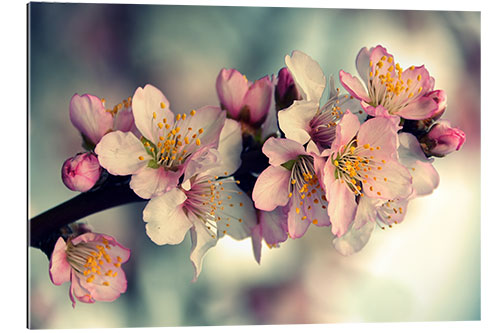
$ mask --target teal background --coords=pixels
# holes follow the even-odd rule
[[[192,266],[189,261],[190,237],[178,246],[156,246],[146,236],[141,216],[144,204],[134,204],[105,211],[86,218],[96,231],[112,235],[132,250],[131,261],[124,266],[129,282],[128,291],[113,303],[79,304],[73,310],[68,295],[69,284],[56,287],[49,280],[47,258],[40,250],[28,250],[29,324],[32,328],[121,327],[416,321],[480,320],[480,12],[450,12],[276,8],[66,4],[31,3],[29,7],[29,197],[28,216],[32,217],[74,196],[61,182],[60,169],[65,159],[81,151],[79,133],[71,125],[68,112],[69,100],[74,93],[89,93],[105,98],[109,108],[132,94],[137,87],[150,83],[161,89],[170,101],[172,110],[182,112],[201,106],[218,104],[214,82],[221,68],[236,68],[251,80],[275,73],[284,65],[284,56],[296,49],[304,51],[318,61],[326,75],[334,74],[337,79],[340,68],[355,74],[355,58],[360,48],[383,44],[403,67],[425,64],[436,81],[436,88],[447,90],[449,107],[443,117],[466,132],[467,140],[461,151],[435,161],[435,166],[441,177],[440,186],[432,195],[411,201],[404,223],[391,230],[376,230],[364,250],[350,257],[341,257],[331,246],[331,234],[328,228],[311,228],[303,239],[286,241],[279,249],[264,249],[261,266],[254,262],[249,240],[238,242],[225,238],[206,257],[199,281],[191,284]]]

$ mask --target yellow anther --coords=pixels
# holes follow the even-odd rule
[[[308,218],[305,216],[304,216],[300,219],[305,220]]]
[[[312,222],[313,224],[317,224],[318,222],[317,218],[316,220],[315,218]]]
[[[384,55],[385,56],[382,56],[381,60],[384,61],[388,60],[386,59],[388,58]]]
[[[297,207],[295,210],[297,214],[300,214],[300,209]]]
[[[163,110],[166,106],[164,102],[160,102],[160,106]]]
[[[184,112],[182,115],[182,119],[185,120],[187,116]]]
[[[157,115],[156,112],[153,112],[153,119],[156,119]]]
[[[161,122],[156,125],[161,129],[163,128],[163,122],[162,124]]]
[[[409,69],[413,71],[415,68],[416,67],[412,65]]]
[[[289,198],[292,197],[292,193],[290,192],[288,196]]]
[[[292,185],[296,183],[296,180],[294,179],[292,179],[291,182]]]
[[[109,286],[110,285],[109,282],[105,281],[102,283],[104,286]]]
[[[364,143],[363,148],[368,149],[370,148],[370,145],[369,144],[365,144]]]
[[[196,143],[197,146],[200,146],[201,144],[201,143],[200,139],[197,138],[195,143]]]
[[[176,115],[176,119],[178,122],[181,118],[181,115],[179,114]]]
[[[189,140],[188,137],[185,137],[184,140],[185,144],[189,144]]]
[[[420,81],[422,77],[420,74],[417,76],[417,80]]]
[[[196,112],[193,108],[193,110],[191,110],[190,115],[193,116],[197,113]]]
[[[143,156],[139,156],[138,159],[142,161],[143,159],[144,161],[144,157]]]
[[[392,63],[393,61],[393,57],[389,57],[388,60],[389,63]]]

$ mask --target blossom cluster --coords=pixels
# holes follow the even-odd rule
[[[384,47],[362,48],[355,61],[358,77],[340,69],[339,80],[346,93],[335,87],[335,77],[330,75],[328,92],[325,74],[318,63],[300,50],[285,56],[285,65],[276,76],[266,76],[252,82],[236,69],[222,69],[214,83],[220,105],[179,111],[171,110],[169,101],[159,89],[150,84],[137,88],[134,94],[112,109],[106,109],[104,100],[92,95],[74,95],[70,103],[70,120],[82,135],[85,151],[66,161],[62,169],[62,181],[71,190],[84,192],[98,188],[107,174],[130,177],[129,186],[137,196],[148,201],[143,212],[146,233],[153,242],[159,245],[182,243],[188,231],[192,244],[190,259],[194,267],[194,282],[200,274],[204,255],[226,234],[237,240],[251,238],[256,260],[260,263],[262,240],[272,249],[287,240],[301,238],[311,224],[331,230],[333,247],[344,256],[358,251],[365,245],[375,227],[390,228],[403,221],[409,202],[416,197],[429,194],[438,186],[439,176],[433,165],[434,157],[442,157],[462,147],[466,134],[441,118],[447,106],[446,92],[434,89],[434,81],[425,66],[402,68]],[[50,272],[54,284],[71,281],[70,298],[86,302],[115,300],[126,288],[126,278],[120,267],[129,257],[130,251],[109,236],[87,232],[80,233],[57,241],[52,257]],[[252,152],[262,155],[266,164],[260,171],[245,171],[254,161],[248,159],[242,164],[242,157]],[[246,184],[240,183],[240,176],[244,177]]]

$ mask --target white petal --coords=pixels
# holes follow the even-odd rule
[[[180,176],[180,171],[175,172],[166,170],[162,167],[155,169],[147,167],[133,175],[130,182],[130,186],[139,197],[146,199],[161,195],[178,185],[178,181]]]
[[[280,166],[270,166],[261,173],[256,182],[253,190],[252,197],[256,208],[267,211],[272,211],[278,206],[283,206],[287,204],[289,200],[289,196],[288,185],[289,185],[291,172],[288,170]]]
[[[115,131],[104,136],[94,150],[98,156],[99,164],[103,167],[110,173],[114,175],[127,175],[136,173],[142,168],[146,166],[148,162],[152,159],[150,155],[148,155],[143,145],[137,137],[130,132]]]
[[[286,54],[285,62],[294,79],[296,85],[300,93],[305,100],[318,102],[320,100],[326,85],[326,79],[319,64],[308,55],[300,51],[294,51],[291,57]]]
[[[278,116],[279,126],[285,134],[286,138],[293,140],[301,144],[307,143],[311,138],[309,133],[311,129],[310,126],[310,122],[316,113],[318,109],[319,104],[316,102],[297,100],[296,99],[291,106],[278,112]]]
[[[138,87],[135,92],[132,101],[132,109],[136,127],[144,137],[156,144],[159,136],[159,132],[163,131],[158,127],[158,123],[162,123],[164,118],[166,119],[166,123],[173,125],[173,114],[169,108],[169,102],[160,90],[153,86],[148,84],[144,88]]]
[[[230,175],[232,174],[240,167],[241,163],[242,142],[241,127],[237,121],[227,118],[226,120],[220,136],[218,150],[222,164],[221,166],[213,169],[211,173],[215,175],[221,176],[225,174],[225,172]]]
[[[200,274],[202,269],[202,261],[207,251],[211,248],[217,244],[217,238],[212,237],[212,234],[208,231],[203,223],[195,220],[194,227],[190,231],[192,246],[191,250],[190,259],[194,267],[195,273],[192,282],[196,281]]]
[[[153,242],[159,245],[170,244],[178,244],[183,241],[186,232],[194,225],[187,217],[182,208],[182,204],[186,199],[184,192],[175,188],[163,195],[150,200],[143,212],[143,220],[147,223],[146,228],[147,233]]]
[[[218,221],[217,222],[217,229],[220,237],[226,233],[235,239],[240,240],[250,236],[252,230],[257,223],[257,215],[252,200],[234,183],[228,182],[223,185],[224,190],[221,190],[219,186],[220,196],[220,205],[218,205],[216,213]]]
[[[371,222],[364,224],[360,229],[356,229],[353,224],[350,229],[350,230],[341,237],[333,239],[333,244],[336,250],[340,253],[345,256],[351,255],[357,252],[363,248],[368,241],[374,229],[375,223]]]

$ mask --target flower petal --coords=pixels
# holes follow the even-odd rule
[[[223,109],[227,110],[228,114],[234,119],[238,119],[240,111],[243,106],[243,101],[248,89],[248,82],[244,76],[238,71],[234,69],[225,69],[225,68],[220,71],[216,81],[216,88],[218,97]]]
[[[137,173],[132,175],[130,183],[130,186],[135,193],[142,198],[147,199],[164,194],[166,192],[177,186],[182,170],[172,171],[166,170],[162,167],[155,169],[147,167],[142,169]]]
[[[106,111],[102,102],[98,97],[86,94],[81,96],[75,93],[70,102],[70,119],[73,125],[82,133],[96,145],[106,133],[112,129],[113,125],[113,117],[110,113]]]
[[[342,86],[353,96],[358,99],[366,102],[370,102],[370,98],[364,86],[360,80],[356,77],[354,77],[350,74],[340,69],[339,75]]]
[[[298,194],[294,194],[291,199],[289,203],[289,209],[287,223],[288,227],[288,231],[290,238],[295,239],[299,238],[303,236],[307,230],[311,222],[307,218],[303,219],[304,215],[304,211],[300,209],[300,197]]]
[[[217,215],[222,218],[217,221],[217,230],[219,234],[220,238],[226,233],[236,240],[240,240],[250,236],[252,228],[257,224],[257,215],[251,199],[234,183],[226,182],[220,191],[221,203],[218,207],[218,211]]]
[[[278,112],[278,120],[280,128],[285,134],[286,138],[293,140],[301,144],[307,143],[311,137],[309,133],[311,131],[310,122],[318,110],[318,103],[316,102],[300,100],[295,100],[291,106]]]
[[[369,62],[370,62],[370,56],[371,54],[366,47],[363,47],[359,52],[356,58],[356,65],[357,71],[361,78],[365,83],[367,83],[369,79],[369,73],[371,69]]]
[[[67,261],[66,254],[66,243],[62,237],[59,237],[56,243],[53,251],[51,257],[49,267],[49,273],[51,281],[56,285],[60,285],[63,283],[70,281],[71,271],[71,267]]]
[[[257,224],[252,230],[251,238],[252,240],[252,247],[255,260],[260,264],[261,257],[262,243],[262,228],[260,224]]]
[[[396,114],[403,118],[415,120],[418,120],[430,118],[438,109],[438,105],[435,100],[429,97],[422,96],[416,100],[411,102],[405,107],[399,110]]]
[[[207,251],[211,248],[217,244],[217,238],[212,236],[203,224],[198,220],[194,220],[194,227],[190,229],[190,232],[192,244],[190,259],[193,265],[194,269],[194,276],[192,282],[197,281],[202,269],[202,262],[205,255]]]
[[[332,226],[332,233],[337,236],[340,237],[345,234],[354,219],[357,207],[354,194],[350,191],[346,185],[342,184],[340,180],[335,180],[331,185],[327,187],[326,194],[328,202],[328,213]],[[325,168],[326,171],[329,168]]]
[[[363,146],[366,144],[370,145],[370,151],[367,155],[372,155],[376,157],[381,156],[385,156],[394,157],[397,149],[397,131],[398,129],[392,118],[377,117],[368,120],[360,126],[359,132],[357,137],[358,141],[358,146]]]
[[[212,169],[211,174],[221,176],[227,174],[231,175],[241,166],[241,153],[243,148],[242,143],[241,126],[237,121],[227,118],[221,133],[217,150],[219,152],[221,164],[220,166]]]
[[[268,113],[272,100],[274,87],[270,80],[268,76],[266,76],[256,81],[251,85],[246,94],[242,105],[246,105],[250,110],[250,123],[255,124],[262,123],[265,119]]]
[[[143,212],[143,220],[147,223],[146,228],[147,233],[152,241],[159,245],[170,244],[178,244],[182,242],[187,231],[193,226],[193,222],[190,221],[182,209],[182,205],[187,198],[183,191],[175,188],[162,195],[151,199],[146,206]]]
[[[286,209],[283,207],[278,207],[274,210],[269,212],[265,211],[258,211],[259,223],[261,227],[261,234],[267,244],[271,245],[275,245],[282,242],[286,241],[288,239],[287,216]]]
[[[343,146],[347,145],[355,136],[360,128],[360,123],[358,117],[354,115],[348,110],[344,115],[339,123],[336,128],[336,135],[334,140],[332,144],[332,150],[339,150]]]
[[[269,163],[273,166],[280,166],[285,163],[291,160],[295,160],[300,155],[307,155],[307,154],[303,146],[299,143],[293,140],[279,138],[275,138],[271,137],[263,144],[262,151],[269,159]]]
[[[286,205],[289,200],[288,184],[289,186],[291,172],[288,170],[280,166],[269,166],[258,177],[253,190],[252,197],[256,208],[267,211],[272,211],[277,207]]]
[[[137,137],[130,132],[115,131],[104,136],[94,150],[98,156],[100,165],[106,169],[110,173],[114,175],[125,175],[134,174],[146,166],[148,162],[152,159],[150,155],[147,154],[143,145]]]
[[[158,140],[160,128],[158,127],[158,123],[162,123],[164,118],[166,123],[173,124],[173,114],[169,108],[169,102],[159,89],[149,84],[147,84],[144,88],[138,87],[135,92],[132,101],[132,107],[135,124],[137,128],[143,136],[155,144]]]
[[[292,56],[286,55],[285,62],[290,72],[301,95],[305,100],[310,101],[319,102],[326,86],[326,79],[319,64],[308,55],[300,51],[293,51]]]
[[[333,239],[333,244],[336,250],[341,254],[345,256],[351,255],[361,250],[365,246],[369,239],[374,229],[375,223],[371,222],[369,223],[365,223],[359,230],[353,226],[341,237]]]

